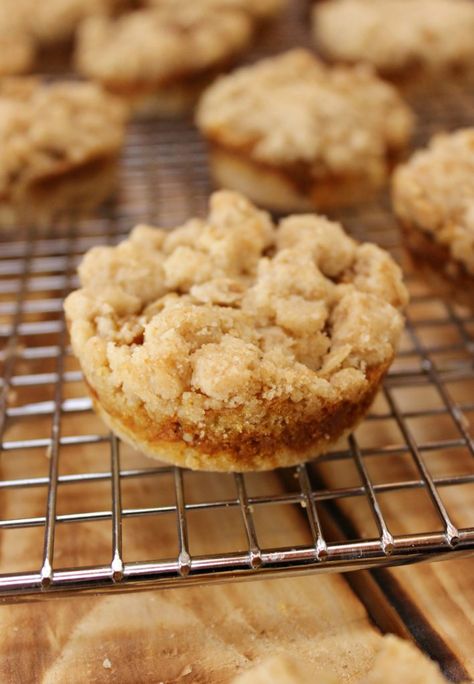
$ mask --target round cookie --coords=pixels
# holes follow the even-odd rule
[[[192,3],[182,3],[132,12],[116,17],[92,17],[83,22],[79,30],[75,60],[78,71],[87,77],[99,82],[108,90],[127,99],[135,108],[144,113],[170,115],[183,112],[191,107],[202,90],[216,74],[226,68],[248,45],[253,35],[254,23],[247,14],[239,10],[207,7]]]
[[[474,308],[474,128],[467,128],[448,134],[437,135],[431,141],[427,149],[416,152],[408,162],[397,169],[393,178],[392,198],[395,212],[400,222],[406,244],[415,258],[416,262],[424,267],[431,280],[441,291]]]
[[[375,67],[381,74],[397,78],[409,83],[421,73],[425,75],[431,72],[436,75],[446,71],[467,71],[472,73],[474,64],[474,4],[469,0],[412,0],[408,3],[404,0],[333,0],[316,5],[314,9],[313,20],[313,31],[316,42],[324,56],[335,62],[353,63],[366,62]]]
[[[0,225],[9,226],[26,222],[45,226],[58,214],[65,210],[86,209],[95,205],[110,193],[116,157],[120,151],[124,136],[126,113],[122,103],[93,84],[73,82],[46,84],[35,78],[11,78],[2,80],[0,87],[0,146],[2,150],[2,162],[0,166]]]
[[[119,436],[148,455],[194,469],[225,471],[263,470],[298,463],[325,452],[363,418],[394,355],[404,322],[400,310],[408,301],[400,269],[386,252],[371,244],[359,244],[346,235],[340,225],[314,215],[287,217],[276,226],[269,217],[236,192],[223,191],[213,194],[206,219],[193,219],[171,232],[145,226],[135,228],[128,239],[116,247],[96,247],[89,251],[78,270],[82,288],[66,298],[65,309],[73,350],[79,359],[97,411]]]
[[[347,205],[366,198],[386,182],[388,173],[408,143],[413,123],[412,114],[394,88],[378,79],[365,67],[345,68],[327,67],[308,51],[297,49],[240,69],[219,79],[206,90],[198,105],[196,122],[209,144],[211,168],[216,184],[242,192],[258,204],[277,211],[325,210],[335,206]]]

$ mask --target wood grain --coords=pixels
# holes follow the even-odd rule
[[[274,654],[288,654],[306,659],[318,668],[330,667],[343,682],[352,682],[369,669],[381,637],[368,618],[364,608],[341,576],[329,575],[287,579],[121,595],[59,599],[26,605],[4,605],[0,607],[0,680],[12,684],[31,682],[46,684],[85,682],[133,684],[140,682],[192,682],[209,684],[229,682],[238,672]],[[55,562],[58,567],[110,561],[111,522],[57,526]],[[170,556],[177,551],[175,520],[157,516],[132,520],[124,529],[125,559]],[[38,569],[41,559],[42,527],[23,530],[8,530],[1,533],[0,570]],[[232,546],[243,543],[242,522],[237,515],[206,516],[191,522],[193,538],[199,537],[203,553],[219,538]],[[110,508],[110,486],[95,482],[84,490],[84,485],[59,485],[58,513]],[[1,518],[44,514],[46,487],[26,490],[7,490],[1,494]],[[46,473],[49,463],[45,449],[4,454],[1,463],[1,479]],[[96,446],[61,450],[60,473],[105,470],[109,467],[107,449]],[[167,500],[171,485],[165,476],[124,482],[124,505]],[[301,542],[307,533],[298,512],[288,507],[275,508],[261,532],[276,544],[285,542],[289,528],[301,531]],[[225,496],[231,478],[196,475],[187,486],[188,500]],[[10,424],[7,437],[21,430],[23,436],[46,436],[50,428],[49,419],[40,417],[29,420],[28,425]],[[92,415],[69,417],[64,429],[77,433],[104,430]],[[122,454],[122,466],[151,464],[143,457],[126,450]],[[280,487],[279,481],[269,474],[265,486]]]
[[[445,674],[454,681],[474,680],[474,558],[460,560],[393,568],[373,571],[368,578],[363,575],[356,578],[358,592],[379,623],[383,624],[386,605],[384,601],[372,611],[374,584],[383,595],[421,648],[439,662]],[[412,489],[381,494],[377,497],[389,529],[394,535],[443,529],[442,521],[425,489]],[[372,482],[377,484],[415,480],[421,477],[409,452],[403,454],[365,456],[364,462]],[[432,477],[451,476],[474,473],[474,459],[467,448],[457,447],[422,452],[422,457]],[[449,412],[445,411],[434,417],[409,419],[405,421],[417,444],[460,437],[459,429]],[[474,484],[438,487],[442,500],[454,524],[460,527],[471,525],[474,518]],[[446,408],[442,398],[431,384],[393,389],[392,396],[404,415],[417,410]],[[388,420],[365,422],[356,433],[359,445],[403,445],[405,441],[392,417]],[[338,501],[338,510],[343,514],[342,523],[346,533],[354,535],[376,533],[374,519],[359,499],[347,499]],[[329,485],[343,487],[362,483],[355,468],[334,468],[330,463],[313,465],[315,475]],[[445,385],[453,401],[460,406],[471,404],[474,381],[468,380]],[[373,408],[373,414],[387,413],[387,399],[380,395]],[[461,413],[463,424],[469,431],[472,417],[468,412]],[[437,344],[450,343],[438,329],[436,336]]]

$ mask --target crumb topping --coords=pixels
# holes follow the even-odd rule
[[[166,84],[170,80],[191,75],[216,66],[246,47],[252,35],[253,24],[249,16],[240,10],[201,7],[198,3],[184,3],[176,6],[167,4],[161,7],[136,11],[115,18],[102,16],[91,17],[83,22],[78,33],[78,43],[76,51],[76,63],[79,70],[86,75],[109,84],[142,83]]]
[[[25,187],[40,179],[55,176],[93,160],[100,159],[117,153],[123,141],[125,120],[125,111],[122,104],[92,84],[70,82],[47,85],[34,78],[20,79],[4,79],[0,85],[0,147],[2,151],[2,163],[0,169],[0,196]]]
[[[463,263],[469,272],[474,274],[474,128],[467,128],[448,134],[437,135],[431,141],[427,149],[416,152],[408,162],[397,169],[393,181],[393,200],[396,213],[408,225],[412,224],[428,232],[440,243],[448,247],[453,258]]]
[[[418,62],[435,69],[445,65],[470,62],[474,57],[474,6],[470,0],[410,0],[409,9],[405,0],[333,0],[328,3],[319,3],[314,9],[314,29],[317,42],[323,51],[335,59],[351,62],[365,60],[382,70],[394,71]]]
[[[208,139],[229,148],[243,151],[259,162],[280,165],[287,165],[302,162],[311,165],[315,175],[326,174],[328,169],[336,175],[351,172],[362,172],[377,177],[385,173],[389,153],[405,145],[412,129],[412,115],[393,87],[376,78],[367,67],[329,68],[308,51],[297,49],[241,69],[219,79],[206,90],[200,102],[197,113],[197,124]]]
[[[213,194],[207,219],[193,219],[171,232],[142,225],[135,228],[128,239],[115,247],[94,247],[86,255],[79,269],[82,288],[68,296],[65,305],[72,343],[89,383],[98,391],[125,396],[129,407],[143,404],[150,415],[175,416],[199,429],[207,410],[250,406],[256,421],[272,400],[287,400],[293,403],[355,396],[365,386],[368,368],[391,361],[404,322],[399,310],[408,301],[400,270],[386,252],[371,244],[359,244],[346,235],[340,225],[315,215],[288,217],[275,226],[267,213],[258,210],[239,194],[223,191]]]

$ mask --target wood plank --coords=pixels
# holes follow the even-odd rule
[[[369,608],[373,600],[374,583],[387,599],[420,647],[439,662],[447,676],[454,681],[474,680],[474,558],[386,569],[370,572],[370,579],[363,575],[356,580],[360,594]],[[434,443],[438,440],[463,438],[460,427],[446,408],[445,401],[432,383],[421,386],[400,387],[392,390],[391,396],[399,410],[406,416],[405,422],[416,444]],[[442,519],[424,488],[378,493],[377,499],[389,529],[393,534],[410,534],[444,529]],[[372,483],[379,484],[417,480],[421,478],[412,456],[407,452],[402,454],[365,456],[363,460]],[[426,450],[421,454],[431,477],[453,477],[463,474],[474,475],[474,459],[466,446]],[[438,487],[441,499],[455,525],[460,527],[472,525],[474,518],[474,484]],[[393,416],[389,419],[366,421],[355,434],[361,447],[402,446],[407,442]],[[342,524],[346,534],[354,536],[372,534],[377,537],[375,521],[367,504],[359,498],[339,499],[336,507],[343,515]],[[314,474],[329,486],[349,487],[363,483],[355,466],[349,463],[344,467],[323,462],[312,467]],[[449,383],[445,387],[456,404],[462,427],[469,431],[474,413],[467,409],[463,412],[459,407],[472,405],[474,383],[473,379]],[[437,329],[434,339],[438,345],[452,343],[452,330]],[[372,411],[380,415],[391,411],[386,397],[379,396]],[[437,415],[413,417],[413,411],[439,410]],[[437,301],[436,306],[440,309],[444,305]]]
[[[365,609],[340,575],[323,575],[298,579],[287,579],[121,595],[59,599],[24,605],[4,605],[0,607],[0,680],[14,684],[32,681],[48,684],[85,681],[90,682],[193,682],[211,684],[229,682],[237,673],[275,653],[303,657],[317,668],[331,668],[343,682],[353,682],[370,668],[381,637],[368,618]],[[65,566],[110,561],[112,524],[108,521],[73,525],[58,525],[55,555],[56,566]],[[178,549],[174,516],[154,516],[124,522],[124,559],[174,555]],[[41,558],[42,528],[1,531],[0,570],[37,569]],[[199,552],[206,552],[217,539],[231,546],[246,544],[239,512],[234,515],[207,515],[190,522],[190,537],[198,542]],[[59,485],[58,513],[108,509],[110,505],[110,484]],[[123,483],[124,508],[170,501],[170,483],[165,475],[155,478],[128,480]],[[276,543],[285,543],[290,530],[299,531],[302,543],[308,535],[301,515],[288,506],[274,508],[269,516],[259,518],[259,533]],[[60,474],[108,470],[109,466],[107,448],[96,445],[61,449]],[[44,513],[46,488],[3,491],[0,498],[0,512],[2,519]],[[46,474],[49,463],[45,449],[3,453],[0,471],[1,479]],[[188,502],[227,496],[234,485],[232,477],[192,474],[184,476]],[[19,434],[25,438],[49,435],[50,419],[36,416],[25,424],[12,423],[7,430],[7,439]],[[77,434],[104,430],[92,415],[64,419],[64,433]],[[150,461],[125,449],[122,456],[122,467],[152,465]],[[248,484],[255,488],[279,488],[281,482],[271,474]]]

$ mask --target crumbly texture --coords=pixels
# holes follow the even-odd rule
[[[0,201],[21,201],[26,191],[39,182],[60,177],[74,169],[78,169],[91,162],[105,160],[117,155],[123,142],[126,112],[122,104],[95,85],[75,82],[54,84],[46,84],[34,78],[21,79],[12,78],[3,80],[0,86],[0,146],[2,153],[0,168]]]
[[[448,248],[451,258],[461,263],[470,274],[474,276],[474,128],[467,128],[448,134],[437,135],[431,141],[427,149],[416,152],[408,162],[397,169],[393,179],[393,201],[395,212],[404,225],[408,228],[412,226],[426,232],[439,244]]]
[[[289,0],[194,0],[193,4],[208,8],[224,8],[241,10],[258,20],[271,18],[279,13],[287,4]],[[147,4],[157,7],[170,6],[176,6],[180,4],[189,4],[189,0],[148,0]]]
[[[390,155],[406,145],[412,129],[412,114],[393,87],[376,78],[368,68],[329,68],[308,51],[297,49],[241,69],[219,79],[206,90],[200,102],[197,113],[197,125],[211,143],[244,154],[254,161],[272,166],[289,167],[304,165],[314,179],[328,176],[362,175],[376,179],[385,178]]]
[[[313,215],[287,217],[280,222],[277,231],[269,216],[238,194],[226,191],[213,194],[207,219],[193,219],[171,232],[139,225],[120,246],[90,249],[79,269],[82,288],[68,297],[65,306],[73,347],[95,399],[109,423],[127,439],[150,453],[196,468],[237,470],[270,468],[280,464],[279,451],[287,463],[306,459],[313,447],[320,451],[363,416],[380,378],[392,360],[403,322],[399,309],[408,301],[400,270],[387,253],[372,244],[358,244],[346,235],[340,225]],[[173,445],[181,457],[170,458]]]
[[[474,62],[474,4],[469,0],[410,0],[409,7],[405,0],[333,0],[316,5],[314,12],[314,34],[319,47],[329,58],[346,62],[366,61],[385,73],[396,72],[415,66],[437,71],[450,67],[472,66]]]
[[[109,89],[125,94],[143,90],[148,91],[194,76],[221,66],[245,48],[252,37],[253,23],[249,16],[240,11],[231,9],[206,9],[195,3],[185,3],[175,6],[167,5],[160,8],[135,11],[115,18],[102,16],[89,18],[80,27],[75,61],[79,71],[85,75],[101,82]]]

